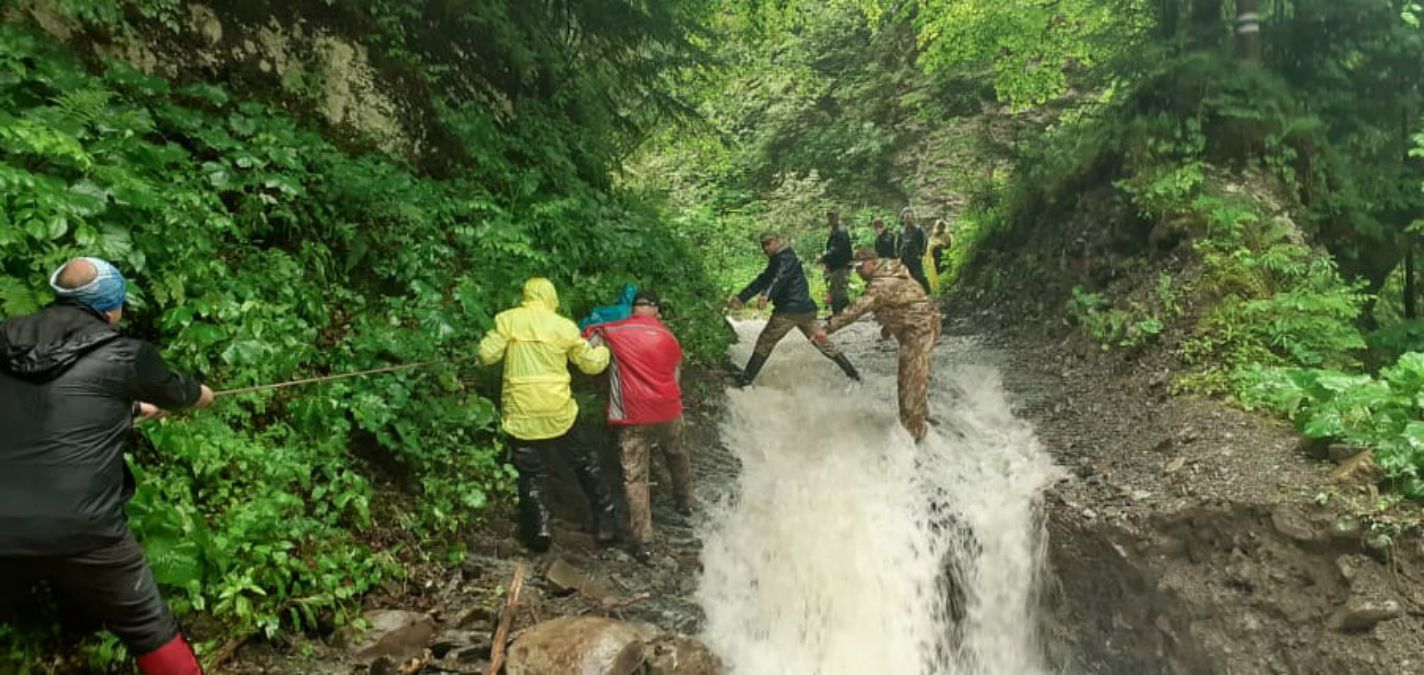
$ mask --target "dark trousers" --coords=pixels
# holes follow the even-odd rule
[[[927,294],[931,293],[930,284],[924,270],[923,261],[922,257],[913,259],[906,258],[901,260],[911,277],[921,285]]]
[[[537,440],[513,439],[515,443],[512,453],[512,462],[519,474],[519,493],[522,515],[528,523],[547,519],[546,486],[548,471],[541,452],[547,450],[567,458],[571,462],[580,485],[589,501],[591,512],[595,519],[612,517],[614,508],[611,491],[603,477],[597,450],[589,444],[576,442],[572,429],[560,437]]]
[[[142,656],[163,647],[178,635],[177,623],[161,597],[141,547],[131,534],[126,533],[123,538],[105,546],[74,555],[25,557],[0,557],[0,622],[23,617],[27,599],[34,599],[33,588],[41,581],[47,582],[56,595],[66,614],[107,629],[120,638],[135,656]]]

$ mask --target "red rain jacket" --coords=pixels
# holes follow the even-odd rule
[[[679,377],[683,353],[679,343],[670,331],[654,317],[636,315],[624,320],[592,326],[584,332],[594,344],[604,343],[612,350],[613,360],[609,368],[610,394],[607,416],[609,426],[646,425],[670,421],[680,416],[683,410]]]

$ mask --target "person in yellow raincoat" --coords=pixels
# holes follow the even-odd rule
[[[477,356],[485,366],[504,360],[502,399],[502,429],[514,439],[512,457],[517,473],[521,532],[530,548],[541,553],[550,547],[549,513],[545,499],[547,471],[540,452],[549,448],[569,457],[593,511],[595,536],[601,545],[610,543],[616,538],[616,523],[612,495],[603,478],[596,450],[573,440],[571,432],[579,410],[571,392],[570,363],[586,374],[598,374],[608,367],[611,355],[607,347],[589,345],[573,321],[558,314],[558,299],[554,284],[547,279],[535,277],[524,283],[522,306],[502,312],[495,317],[495,327],[481,339]]]

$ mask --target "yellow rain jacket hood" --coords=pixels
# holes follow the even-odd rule
[[[499,313],[495,319],[495,326],[480,342],[478,355],[482,363],[489,366],[504,359],[502,403],[502,427],[511,436],[524,440],[537,440],[560,437],[571,428],[579,410],[571,394],[568,364],[572,363],[584,373],[597,374],[608,366],[611,352],[605,347],[594,347],[582,338],[575,322],[557,314],[558,298],[554,285],[548,279],[535,277],[524,284],[522,306]]]

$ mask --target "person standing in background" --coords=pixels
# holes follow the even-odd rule
[[[827,213],[827,221],[830,230],[824,253],[818,261],[824,268],[829,291],[832,315],[840,313],[849,303],[849,285],[850,265],[852,258],[852,244],[849,232],[841,226],[838,212],[832,210]]]
[[[932,290],[924,269],[924,259],[928,251],[927,235],[919,225],[914,213],[910,207],[905,207],[899,214],[902,228],[898,258],[913,279],[921,285],[928,295]]]

